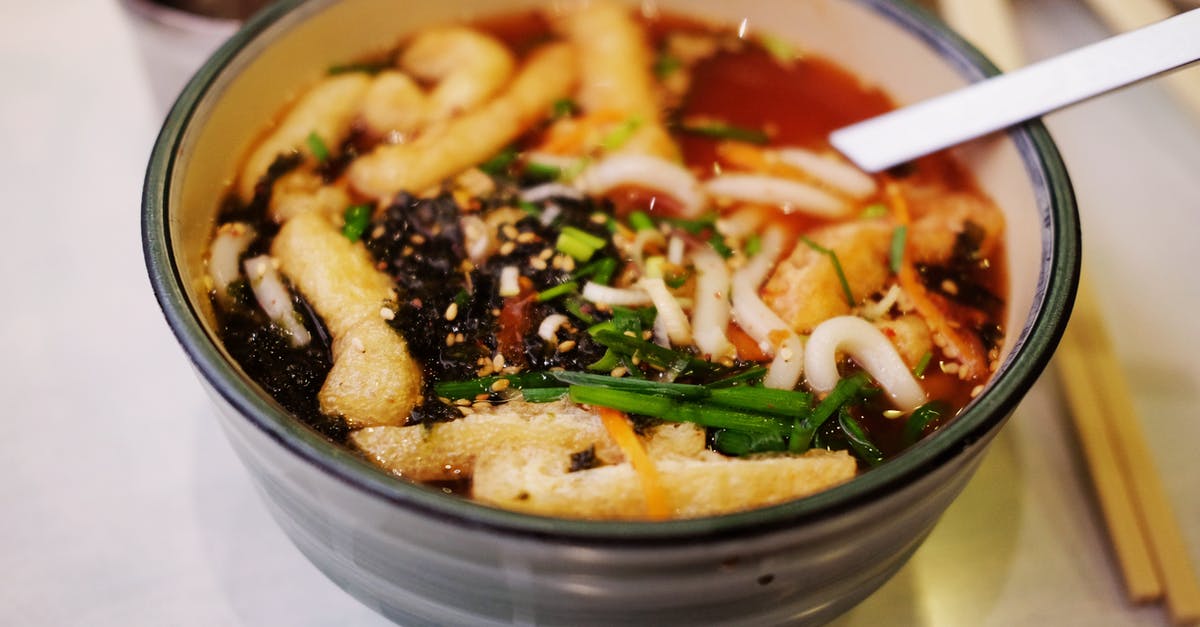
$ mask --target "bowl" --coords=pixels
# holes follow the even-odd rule
[[[1007,336],[1001,365],[986,388],[957,419],[893,460],[843,485],[795,502],[735,514],[669,522],[613,522],[554,519],[494,509],[395,479],[294,420],[234,364],[218,339],[204,281],[203,258],[222,192],[234,171],[233,161],[287,97],[331,63],[382,48],[422,25],[535,6],[535,1],[407,2],[401,11],[389,0],[315,0],[279,2],[251,20],[199,70],[170,111],[150,159],[143,198],[143,240],[148,273],[164,315],[217,407],[223,429],[282,529],[308,558],[338,585],[378,612],[403,624],[603,624],[630,620],[661,625],[814,623],[829,620],[864,599],[906,562],[975,471],[989,443],[1046,365],[1065,324],[1077,284],[1080,244],[1078,218],[1067,174],[1047,130],[1036,122],[962,146],[958,155],[1006,215],[1010,290]],[[767,26],[774,35],[801,43],[880,86],[900,104],[918,101],[997,72],[992,63],[916,6],[883,0],[816,0],[787,3],[659,0],[656,6],[732,23]]]

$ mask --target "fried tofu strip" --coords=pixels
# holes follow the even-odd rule
[[[617,113],[618,123],[637,119],[638,125],[633,134],[617,151],[651,155],[673,160],[679,159],[679,152],[663,124],[661,110],[655,94],[652,70],[653,57],[644,32],[625,6],[601,0],[580,5],[567,10],[556,19],[556,27],[579,51],[580,86],[578,90],[578,103],[586,114],[612,116]]]
[[[525,63],[507,90],[481,106],[463,114],[407,143],[381,146],[350,165],[347,175],[353,187],[364,195],[386,201],[400,191],[420,192],[490,158],[549,113],[555,101],[570,94],[576,80],[575,52],[568,44],[549,44],[534,52]]]
[[[333,148],[341,144],[348,134],[372,79],[364,73],[350,73],[324,79],[304,94],[273,131],[251,152],[240,173],[238,191],[242,201],[247,202],[253,199],[256,185],[279,155],[297,152],[305,155],[309,160],[313,159],[306,140],[314,133],[326,147]]]
[[[849,313],[851,309],[830,258],[802,242],[795,245],[791,254],[778,265],[764,286],[762,300],[798,333],[808,333],[819,323],[829,318]],[[882,223],[860,222],[828,227],[811,233],[810,238],[818,244],[833,251],[839,260],[856,303],[882,288],[890,276],[888,261],[891,227]]]
[[[656,465],[673,518],[689,518],[726,513],[780,503],[816,493],[847,481],[855,476],[856,462],[848,453],[813,449],[801,457],[783,456],[731,459],[716,456],[708,459],[668,459],[657,461]],[[568,473],[567,460],[528,450],[508,451],[498,450],[479,457],[476,462],[473,495],[476,500],[509,509],[548,516],[597,519],[627,519],[644,517],[645,499],[632,466],[627,462]]]
[[[350,442],[378,465],[397,475],[416,481],[450,480],[471,477],[475,470],[475,460],[489,451],[533,448],[563,459],[593,448],[596,459],[606,464],[619,463],[624,459],[619,448],[607,433],[598,416],[570,402],[561,401],[545,404],[514,402],[486,408],[459,419],[429,426],[375,427],[358,430],[350,435]],[[665,424],[655,428],[647,442],[647,451],[653,457],[696,457],[705,450],[705,431],[690,424]]]
[[[282,223],[302,213],[317,212],[330,216],[339,215],[351,204],[350,196],[343,186],[326,184],[320,175],[310,171],[296,170],[282,176],[275,182],[269,204],[269,215],[276,223]]]
[[[286,222],[275,239],[271,251],[281,270],[301,292],[321,317],[333,338],[333,366],[318,395],[322,412],[343,416],[352,427],[403,424],[412,410],[421,400],[421,370],[408,351],[406,341],[381,317],[381,309],[392,296],[390,279],[375,269],[365,249],[343,237],[324,215],[315,212],[301,213]]]

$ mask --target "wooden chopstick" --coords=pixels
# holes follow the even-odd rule
[[[1166,19],[1178,13],[1168,0],[1085,0],[1089,6],[1111,30],[1118,33],[1128,31]],[[1200,68],[1191,68],[1172,73],[1160,79],[1180,104],[1190,109],[1195,115],[1200,116]]]
[[[1108,529],[1130,599],[1137,604],[1166,597],[1171,618],[1178,623],[1200,622],[1200,589],[1183,540],[1138,420],[1124,376],[1104,327],[1102,317],[1086,280],[1082,278],[1076,305],[1055,360]],[[940,8],[947,22],[991,57],[1003,69],[1014,69],[1024,62],[1009,0],[940,0]],[[1169,17],[1173,12],[1159,0],[1088,0],[1089,4],[1109,22],[1119,24],[1119,30],[1127,30]],[[1186,73],[1176,73],[1176,94],[1200,113],[1200,81]]]

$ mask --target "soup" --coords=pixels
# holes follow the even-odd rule
[[[399,477],[500,507],[542,515],[607,519],[665,519],[712,515],[775,504],[826,490],[884,462],[942,426],[980,392],[997,363],[1004,306],[1003,218],[965,172],[946,155],[934,155],[877,177],[862,173],[829,150],[828,131],[890,109],[888,97],[845,71],[786,42],[671,15],[641,15],[607,3],[428,29],[377,55],[333,67],[274,120],[248,154],[222,211],[208,265],[223,343],[242,368],[296,417]]]

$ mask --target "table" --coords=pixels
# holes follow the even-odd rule
[[[0,387],[8,401],[0,458],[0,623],[16,625],[381,625],[385,622],[323,578],[278,531],[224,439],[189,364],[161,317],[144,273],[139,234],[139,199],[146,159],[174,85],[166,75],[173,63],[195,62],[159,48],[115,1],[60,0],[45,3],[0,1],[0,175],[6,201],[0,272],[4,306],[0,311]],[[1194,321],[1200,304],[1200,248],[1195,239],[1200,226],[1200,126],[1152,83],[1051,116],[1047,120],[1077,184],[1085,231],[1087,260],[1152,446],[1196,563],[1200,563],[1200,476],[1191,466],[1200,433],[1200,328]],[[1162,610],[1127,606],[1054,372],[1049,369],[1002,432],[977,476],[909,564],[880,591],[836,623],[843,626],[1013,624],[1165,625]],[[1034,59],[1100,38],[1104,28],[1073,1],[1025,0],[1018,3],[1019,24]]]

